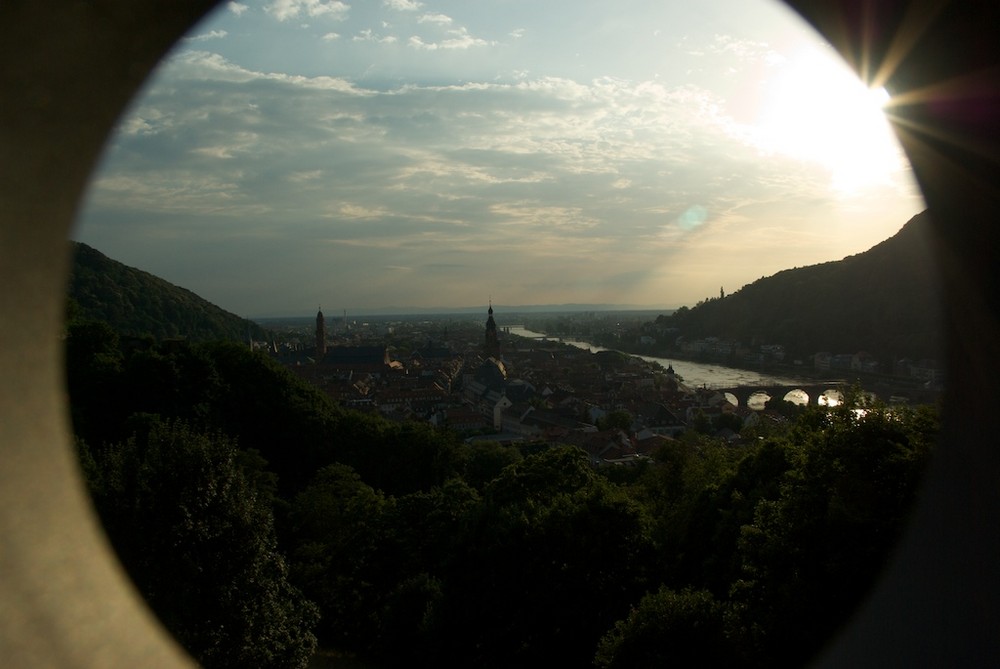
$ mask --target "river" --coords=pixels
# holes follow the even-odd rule
[[[713,363],[709,364],[634,354],[627,354],[652,362],[658,363],[665,368],[672,366],[674,370],[683,380],[684,384],[690,387],[731,388],[742,386],[781,386],[814,385],[818,382],[814,379],[777,376]],[[552,340],[586,350],[596,351],[611,350],[584,342],[565,339],[551,338]],[[547,336],[518,326],[511,326],[508,331],[514,335],[534,339],[543,339]]]

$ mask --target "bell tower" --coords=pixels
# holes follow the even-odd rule
[[[326,352],[326,334],[325,319],[320,307],[316,317],[316,357],[317,361],[323,358]]]
[[[484,352],[487,357],[499,357],[500,352],[500,348],[496,324],[494,319],[491,299],[488,311],[488,317],[485,328],[485,339]]]

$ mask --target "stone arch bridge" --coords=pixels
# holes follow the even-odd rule
[[[842,397],[850,385],[843,381],[824,381],[811,384],[787,385],[771,385],[743,386],[727,388],[712,388],[715,392],[732,394],[738,401],[738,407],[748,407],[750,397],[763,392],[771,398],[786,399],[793,400],[789,395],[795,391],[803,391],[808,397],[807,403],[814,406],[819,405],[819,398],[831,390],[839,391]]]

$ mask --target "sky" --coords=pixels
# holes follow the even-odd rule
[[[698,2],[553,0],[248,0],[224,3],[178,42],[119,122],[95,172],[72,236],[113,258],[191,290],[227,310],[250,318],[359,310],[580,303],[674,308],[728,292],[784,269],[842,259],[890,237],[925,205],[884,117],[885,92],[866,88],[800,18],[771,0],[702,0]]]

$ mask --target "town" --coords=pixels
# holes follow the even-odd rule
[[[388,317],[377,319],[326,318],[321,309],[309,325],[293,320],[269,323],[282,337],[269,342],[251,342],[255,349],[268,353],[301,378],[318,388],[344,407],[376,413],[395,421],[421,421],[453,431],[471,442],[572,444],[587,452],[593,465],[634,463],[648,457],[665,442],[690,429],[734,444],[786,421],[805,403],[833,406],[843,399],[848,381],[817,380],[805,391],[801,386],[777,388],[737,397],[738,390],[688,384],[673,368],[613,350],[591,351],[555,340],[517,336],[510,326],[498,327],[491,304],[484,323],[482,317]],[[814,368],[826,371],[830,366],[828,353],[815,361]],[[763,347],[771,355],[781,355],[781,346]],[[615,345],[614,332],[602,334],[607,343]],[[649,314],[637,314],[636,323]]]

